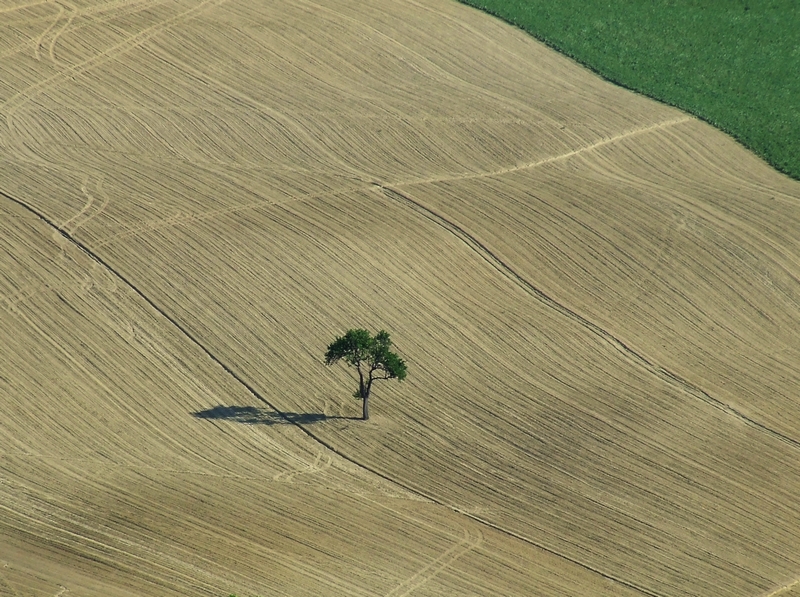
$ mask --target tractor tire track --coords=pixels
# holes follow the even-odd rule
[[[6,8],[0,9],[0,14],[8,13],[33,7],[48,3],[48,0],[43,0],[27,4],[17,5]]]
[[[25,202],[1,190],[1,196],[36,216],[66,240],[121,281],[200,350],[223,371],[234,379],[256,399],[274,411],[288,423],[293,425],[314,441],[354,465],[414,495],[455,512],[562,559],[603,578],[626,587],[649,597],[663,597],[662,595],[594,567],[569,555],[457,508],[421,490],[410,486],[362,462],[338,448],[289,416],[278,408],[230,366],[224,362],[182,324],[151,299],[130,280],[100,256],[79,240],[60,228],[47,216]],[[387,190],[405,200],[404,196],[395,191]],[[417,205],[413,200],[408,199],[410,204]],[[429,212],[431,218],[438,217]]]
[[[124,239],[168,227],[193,223],[218,216],[257,208],[264,205],[277,205],[291,201],[319,198],[343,192],[354,192],[368,189],[370,187],[358,187],[311,195],[294,197],[278,201],[263,200],[239,206],[214,210],[208,212],[187,215],[179,214],[173,217],[143,224],[102,240],[92,246],[93,249],[98,249]],[[529,169],[569,158],[618,141],[692,120],[692,118],[685,117],[678,119],[664,122],[631,131],[584,146],[569,152],[522,166],[466,175],[433,178],[413,181],[405,181],[390,183],[387,187],[396,187],[430,183],[493,177],[517,171]],[[182,67],[191,68],[187,65],[180,63]],[[214,81],[217,85],[225,85],[220,82]]]
[[[370,187],[361,187],[359,188],[345,189],[307,195],[302,195],[285,198],[277,201],[265,199],[240,205],[191,214],[178,214],[164,219],[148,221],[141,225],[128,228],[123,232],[106,237],[91,246],[93,251],[125,240],[129,238],[136,237],[152,232],[177,226],[194,224],[222,216],[234,214],[267,206],[275,206],[298,201],[317,199],[325,197],[332,197],[342,193],[354,192],[366,190]]]
[[[385,597],[406,597],[434,578],[441,572],[449,567],[462,556],[478,548],[483,542],[484,536],[479,530],[474,536],[465,528],[463,538],[394,589],[385,595]]]
[[[49,56],[54,65],[59,65],[55,55],[55,48],[59,39],[69,28],[78,14],[78,10],[76,6],[62,0],[59,4],[65,6],[70,10],[70,14],[63,26],[58,30],[51,40],[48,50]]]
[[[629,346],[609,332],[546,294],[520,275],[489,248],[459,225],[414,199],[409,195],[387,186],[376,184],[377,188],[388,198],[406,205],[427,219],[455,236],[502,275],[540,302],[583,327],[603,340],[619,352],[662,381],[696,398],[787,445],[800,451],[800,441],[785,435],[752,418],[735,408],[713,397],[709,393],[672,371],[653,362],[645,356]]]
[[[103,188],[103,178],[99,177],[95,186],[96,194],[102,196],[103,200],[99,207],[91,211],[96,204],[94,195],[88,190],[89,178],[88,176],[80,187],[87,200],[83,207],[74,215],[69,218],[62,223],[59,228],[66,231],[73,236],[77,231],[106,210],[110,202],[110,198]]]
[[[312,475],[324,472],[332,466],[333,461],[330,455],[324,451],[320,451],[314,461],[306,465],[295,470],[281,472],[275,475],[272,479],[273,481],[291,484],[298,476],[305,475]]]
[[[104,64],[137,48],[145,43],[155,36],[171,28],[180,22],[193,18],[209,8],[224,4],[228,0],[204,0],[194,7],[158,23],[150,26],[90,58],[67,68],[15,94],[0,106],[0,112],[6,112],[6,121],[12,142],[21,155],[26,155],[37,163],[40,159],[22,143],[18,139],[15,133],[14,116],[20,108],[48,89],[53,89],[79,75]],[[42,43],[44,36],[52,29],[52,25],[40,39],[37,43],[37,52]],[[63,9],[58,18],[53,24],[54,27],[63,14]]]
[[[534,169],[538,167],[570,158],[625,139],[631,138],[654,131],[668,128],[695,119],[691,117],[683,117],[646,126],[609,137],[564,153],[526,164],[496,170],[488,172],[469,173],[464,175],[439,177],[390,183],[390,187],[400,187],[416,185],[479,179],[495,177],[516,172]]]
[[[798,578],[789,583],[778,588],[764,595],[763,597],[777,597],[781,594],[792,589],[800,584],[800,578]]]
[[[37,61],[41,61],[40,50],[46,37],[53,29],[57,25],[64,13],[64,9],[62,5],[58,3],[58,9],[59,11],[54,20],[40,35],[35,41],[34,52],[35,57]]]

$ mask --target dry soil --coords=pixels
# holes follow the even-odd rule
[[[509,26],[455,2],[440,0],[118,0],[0,1],[0,596],[98,596],[509,596],[791,597],[800,576],[800,234],[800,184],[778,174],[726,136],[685,114],[611,85]],[[387,328],[410,369],[407,381],[375,386],[370,422],[359,422],[351,371],[321,363],[327,343],[350,327]]]

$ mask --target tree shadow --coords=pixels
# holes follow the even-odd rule
[[[192,413],[195,417],[203,419],[222,420],[232,421],[244,424],[257,425],[306,424],[312,424],[334,419],[349,420],[354,420],[354,417],[332,416],[321,413],[306,413],[286,412],[280,413],[270,409],[251,406],[229,406],[219,405],[212,408]]]

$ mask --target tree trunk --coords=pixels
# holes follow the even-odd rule
[[[359,367],[358,371],[359,375],[359,395],[361,398],[363,403],[362,420],[368,420],[369,417],[368,402],[372,382],[371,375],[368,381],[365,381],[364,375]]]
[[[369,416],[369,398],[371,391],[371,387],[373,382],[372,371],[370,371],[368,380],[365,385],[362,389],[363,409],[363,420],[368,420]]]
[[[364,379],[364,376],[359,366],[358,370],[359,376],[359,385],[358,396],[363,399],[367,390]]]

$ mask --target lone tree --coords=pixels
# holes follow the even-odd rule
[[[363,420],[367,420],[369,416],[369,408],[368,403],[373,381],[383,379],[391,379],[396,378],[401,381],[406,378],[407,370],[405,362],[395,353],[390,350],[392,345],[388,332],[381,330],[373,338],[368,331],[363,329],[350,329],[341,337],[337,337],[328,347],[325,357],[325,365],[331,365],[342,359],[350,365],[356,367],[359,377],[359,387],[353,396],[363,400]]]

